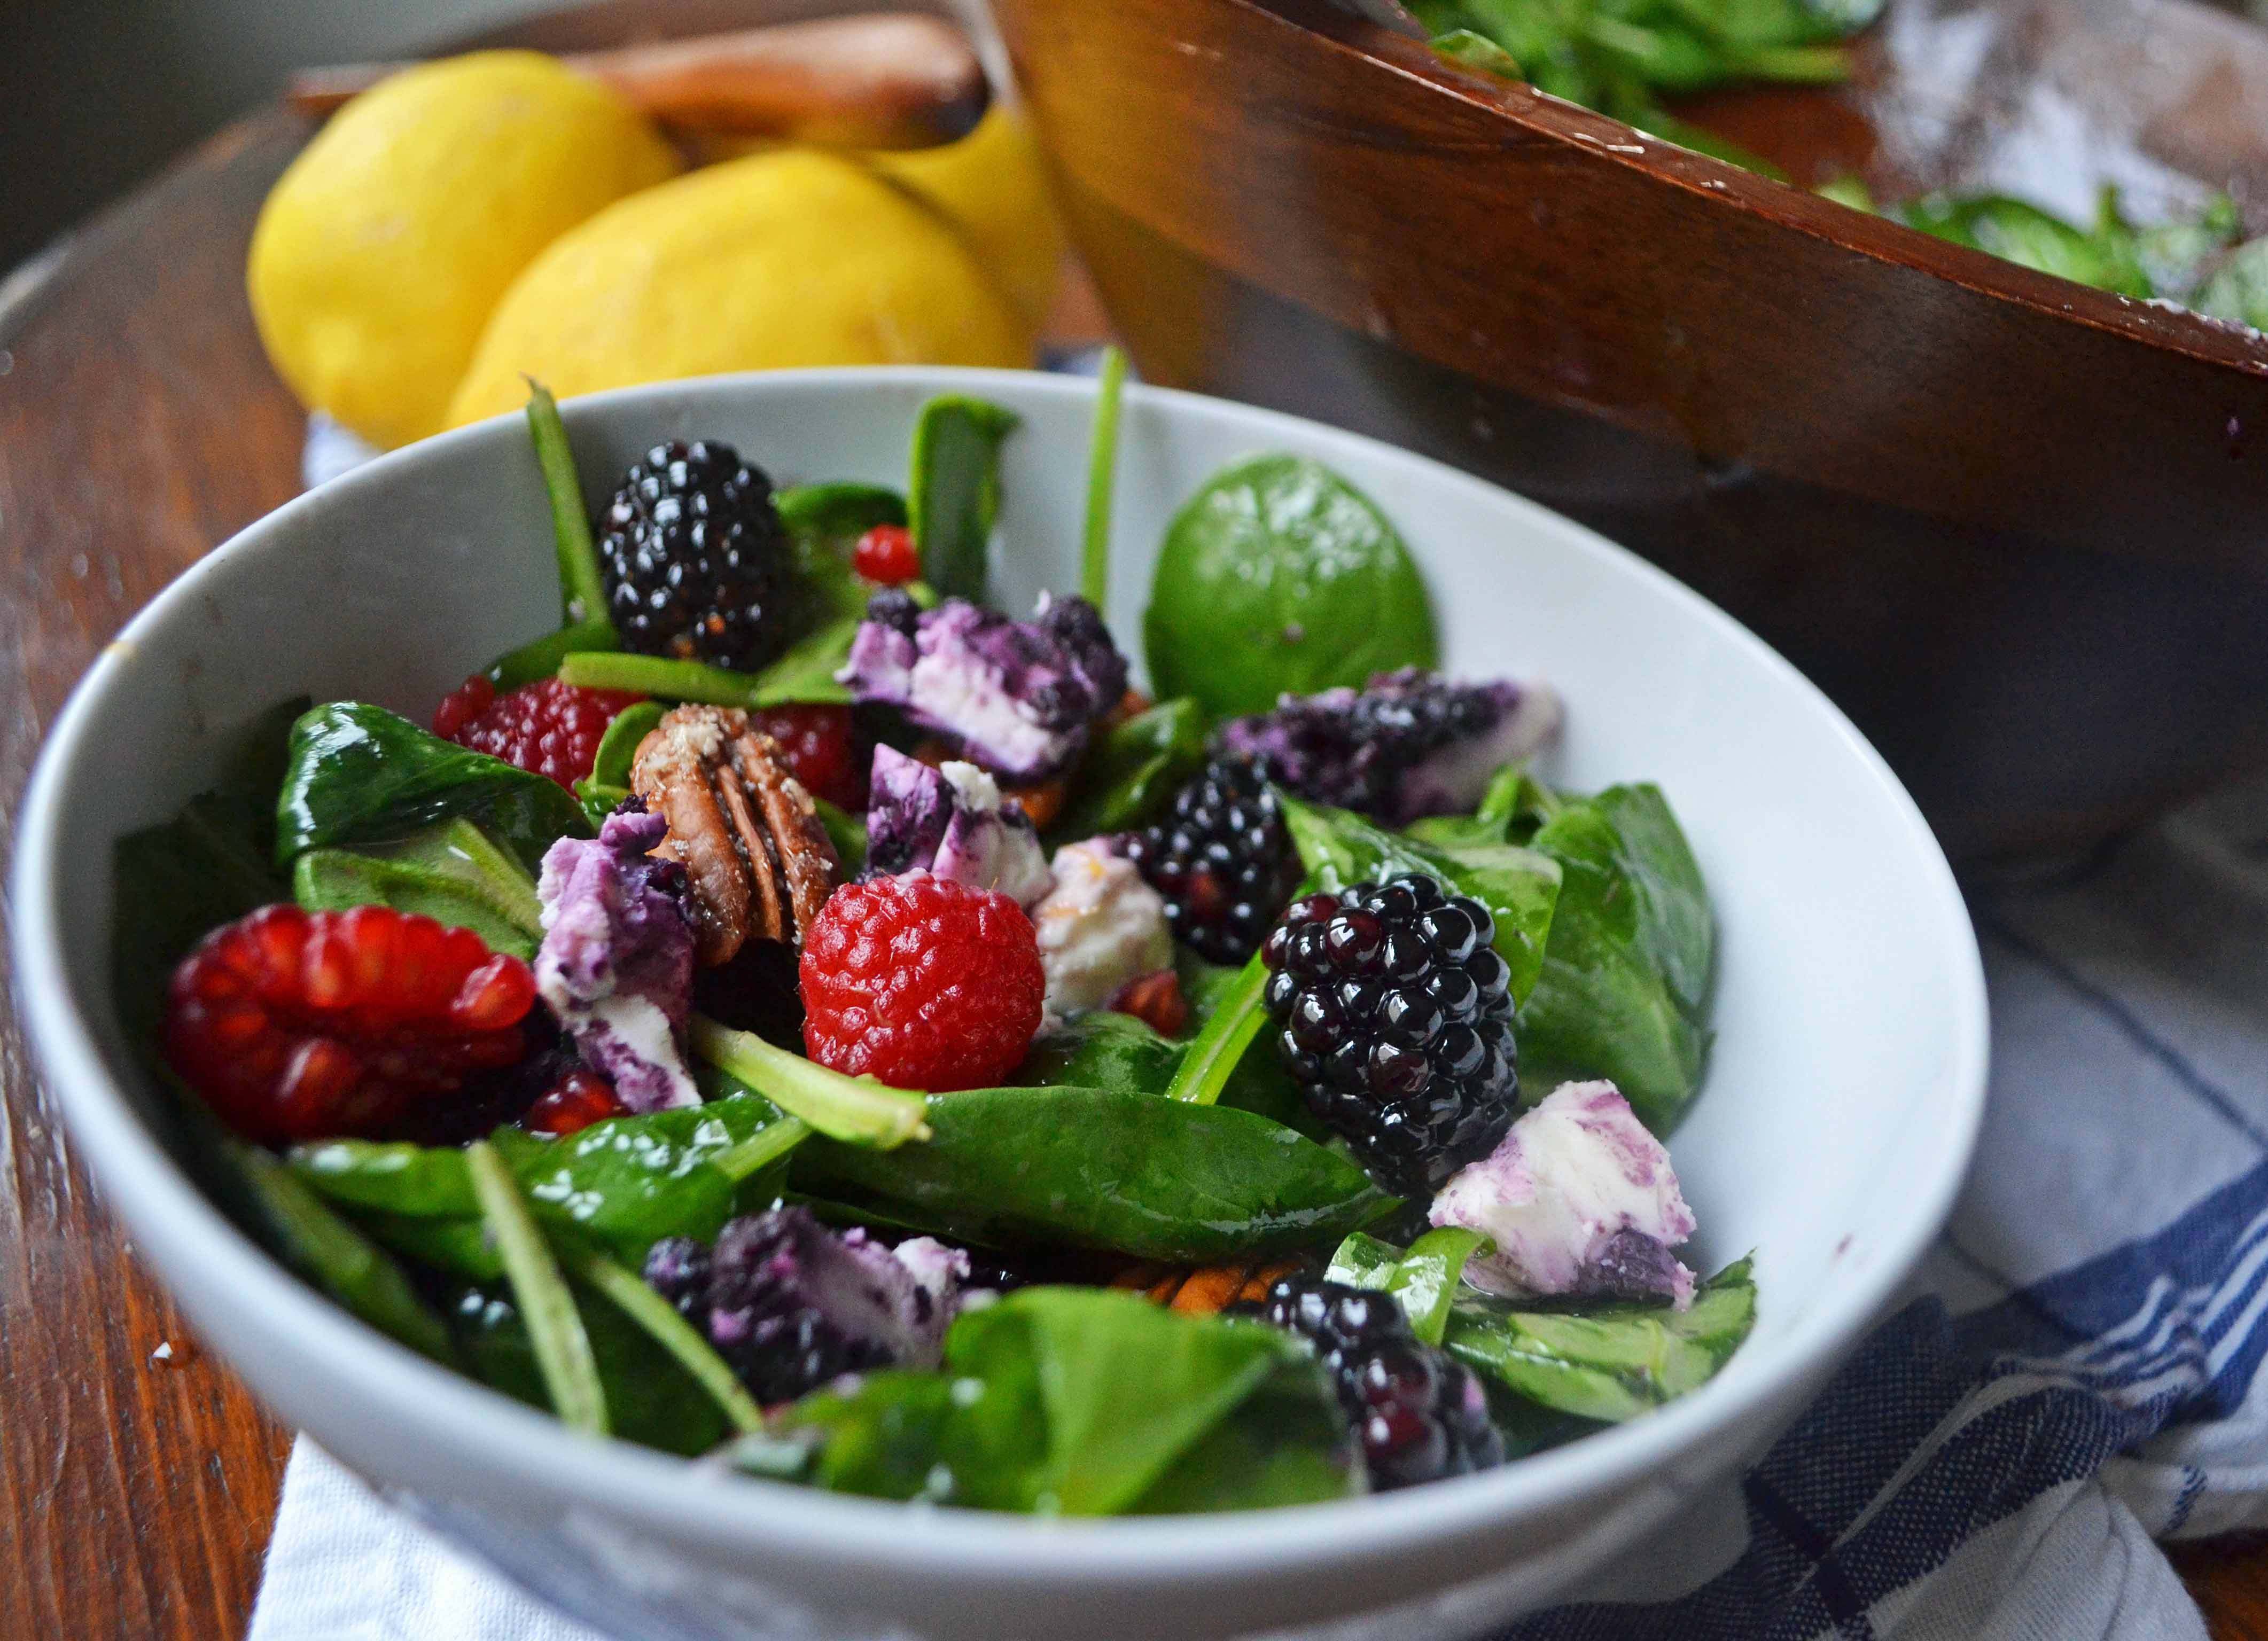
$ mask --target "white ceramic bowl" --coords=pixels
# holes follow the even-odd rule
[[[1712,1265],[1755,1249],[1761,1306],[1755,1335],[1712,1384],[1642,1420],[1482,1475],[1351,1503],[1228,1516],[1078,1524],[905,1507],[711,1475],[644,1449],[586,1439],[385,1341],[276,1266],[195,1192],[157,1138],[107,986],[112,840],[170,813],[212,778],[232,731],[286,695],[369,698],[419,718],[473,667],[554,624],[557,605],[546,504],[520,418],[497,419],[373,462],[261,519],[180,578],[104,652],[53,731],[22,810],[13,893],[16,973],[39,1057],[93,1175],[202,1330],[283,1417],[559,1604],[624,1637],[828,1636],[1203,1637],[1334,1624],[1332,1634],[1455,1636],[1546,1599],[1769,1439],[1836,1365],[1937,1231],[1969,1159],[1984,1090],[1986,1014],[1975,941],[1948,867],[1904,791],[1837,710],[1748,632],[1653,568],[1557,516],[1447,467],[1364,438],[1278,415],[1174,392],[1132,390],[1123,423],[1112,563],[1114,625],[1131,651],[1161,526],[1194,486],[1232,457],[1279,448],[1322,459],[1373,496],[1404,533],[1432,586],[1453,669],[1551,679],[1569,703],[1568,733],[1546,773],[1579,789],[1631,777],[1660,782],[1689,830],[1723,924],[1715,1050],[1705,1090],[1671,1146]],[[721,379],[612,393],[567,406],[566,418],[593,503],[644,448],[667,437],[721,436],[784,482],[841,477],[902,482],[916,406],[944,389],[995,398],[1026,418],[1005,452],[1002,587],[1012,607],[1074,582],[1092,384],[1032,374],[885,369]]]

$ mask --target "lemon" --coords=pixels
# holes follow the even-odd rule
[[[537,378],[562,397],[629,384],[733,371],[837,364],[918,363],[1014,366],[1030,363],[1033,336],[956,232],[937,216],[856,162],[813,151],[784,150],[707,167],[618,202],[561,237],[529,266],[500,302],[448,410],[453,425],[519,408],[526,395],[523,375]]]
[[[925,150],[870,153],[867,159],[885,173],[918,194],[958,224],[1027,322],[1036,327],[1045,320],[1057,287],[1066,240],[1051,202],[1038,143],[1025,114],[1005,103],[995,103],[974,131],[955,143]]]
[[[492,310],[514,277],[557,235],[625,195],[664,180],[679,168],[674,152],[646,121],[615,93],[535,52],[486,52],[413,68],[390,77],[341,109],[285,172],[267,199],[253,237],[247,279],[254,318],[275,368],[299,397],[375,443],[391,447],[436,431]]]

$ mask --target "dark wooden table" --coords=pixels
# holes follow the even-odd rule
[[[245,245],[260,199],[306,135],[303,125],[279,111],[240,122],[0,287],[0,817],[11,815],[46,725],[100,645],[151,595],[213,545],[297,493],[302,414],[264,364],[242,291]],[[218,1641],[242,1634],[289,1441],[217,1359],[201,1350],[93,1198],[34,1079],[13,1012],[0,1002],[0,1638],[71,1637],[76,1641]],[[2221,1641],[2268,1641],[2268,1549],[2247,1542],[2186,1549],[2176,1556]],[[1072,285],[1055,327],[1059,339],[1094,334],[1100,318]],[[12,827],[0,819],[0,858],[12,844]]]

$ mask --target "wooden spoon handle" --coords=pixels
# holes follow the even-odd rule
[[[775,26],[562,56],[561,62],[608,85],[652,117],[670,126],[844,147],[901,149],[936,145],[968,134],[989,105],[989,89],[980,60],[965,37],[939,18],[908,13],[880,13]],[[309,70],[294,77],[284,95],[289,106],[306,114],[325,115],[405,63],[365,63]]]

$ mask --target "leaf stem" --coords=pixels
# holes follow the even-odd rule
[[[578,1274],[619,1308],[681,1365],[707,1391],[741,1432],[759,1432],[764,1428],[762,1413],[733,1371],[707,1340],[672,1305],[637,1275],[606,1255],[593,1252],[579,1261]]]
[[[737,1185],[789,1152],[814,1132],[813,1128],[799,1117],[786,1116],[762,1128],[745,1140],[711,1157],[709,1163]]]
[[[1091,438],[1082,561],[1081,593],[1099,612],[1107,609],[1110,529],[1121,403],[1127,364],[1123,352],[1113,344],[1103,350]]]
[[[578,621],[506,653],[484,670],[490,681],[500,690],[507,690],[554,675],[569,653],[608,649],[618,640],[612,622],[601,616]]]
[[[610,1428],[605,1396],[589,1337],[563,1274],[507,1164],[489,1141],[475,1141],[465,1150],[466,1165],[487,1226],[517,1301],[556,1413],[570,1427],[603,1436]]]
[[[873,1149],[892,1149],[906,1141],[929,1139],[925,1095],[890,1088],[869,1078],[850,1078],[784,1050],[748,1032],[733,1030],[696,1013],[692,1021],[693,1049],[699,1057],[733,1075],[823,1136]]]
[[[1266,1020],[1262,999],[1267,978],[1266,965],[1256,953],[1224,994],[1218,1006],[1185,1054],[1167,1093],[1167,1097],[1201,1105],[1215,1104],[1240,1061]]]
[[[565,622],[573,624],[593,621],[607,622],[611,635],[604,585],[570,444],[553,394],[531,379],[526,416],[550,505]]]

